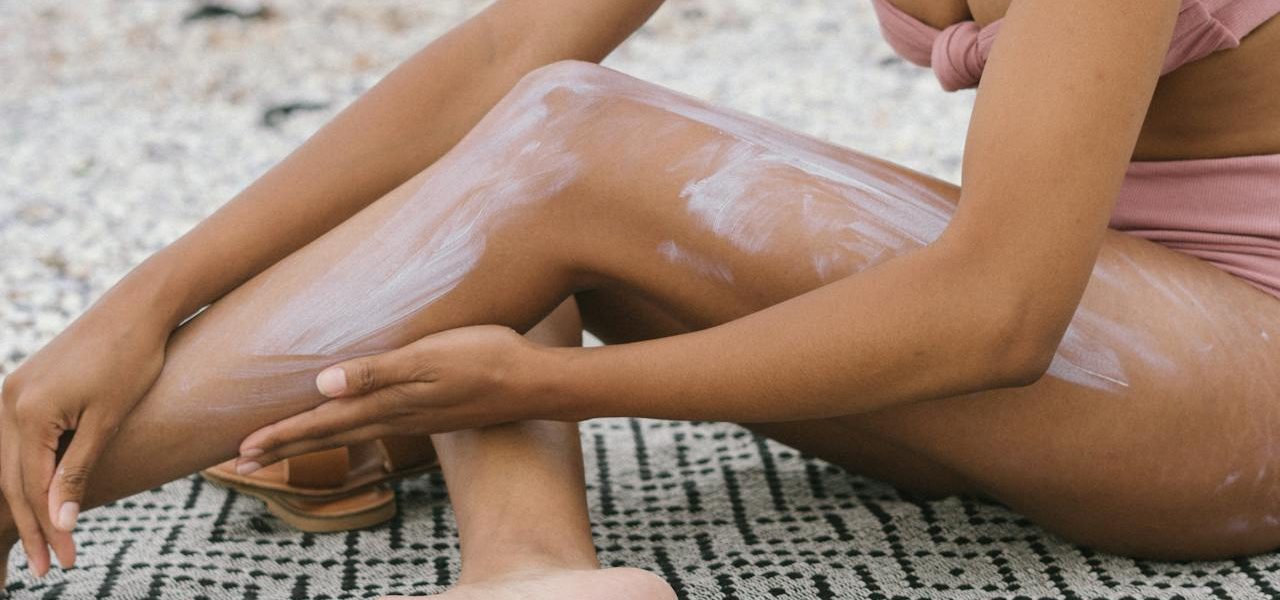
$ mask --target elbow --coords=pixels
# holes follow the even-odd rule
[[[985,368],[987,388],[1023,387],[1036,383],[1048,372],[1069,320],[1050,315],[1026,302],[1011,302],[1005,310],[992,311],[1000,321],[990,325],[991,335]]]
[[[948,348],[970,359],[974,378],[965,382],[973,389],[1024,387],[1036,383],[1049,373],[1061,343],[1078,308],[1087,282],[1048,271],[1043,263],[1033,262],[1014,244],[990,240],[966,230],[956,230],[953,225],[943,238],[934,244],[949,263],[950,271],[960,277],[948,288],[952,318],[971,323],[972,327],[960,329],[969,342],[960,348]]]
[[[951,290],[957,294],[949,297],[950,307],[961,312],[952,314],[952,318],[972,324],[961,333],[967,342],[952,355],[970,358],[971,378],[967,382],[969,389],[991,389],[1029,386],[1043,378],[1048,372],[1079,301],[1069,302],[1060,286],[1045,285],[1042,279],[1017,276],[1018,270],[996,262],[984,244],[953,243],[947,255],[956,257],[957,265],[951,269],[962,278]]]
[[[1000,387],[1025,387],[1035,383],[1045,376],[1049,369],[1056,352],[1056,345],[1050,345],[1028,340],[1026,348],[1016,355],[1009,357],[1006,363],[1006,367],[1000,374],[1002,380]]]

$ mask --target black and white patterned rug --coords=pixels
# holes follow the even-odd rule
[[[587,422],[582,429],[592,523],[602,563],[646,568],[665,575],[683,599],[796,598],[800,599],[1227,598],[1243,600],[1280,597],[1280,554],[1235,561],[1186,563],[1144,562],[1095,553],[1058,540],[1001,506],[973,500],[909,501],[885,485],[850,474],[731,425],[620,419]],[[401,515],[386,525],[366,531],[320,535],[296,533],[269,514],[259,501],[190,477],[89,513],[81,519],[81,566],[37,581],[26,574],[20,552],[15,551],[9,590],[12,598],[71,599],[362,599],[388,593],[433,593],[451,585],[460,567],[455,525],[439,473],[398,483]]]

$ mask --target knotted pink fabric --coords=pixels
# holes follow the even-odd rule
[[[940,30],[922,22],[898,8],[888,0],[873,0],[883,34],[892,48],[907,60],[921,66],[932,67],[943,88],[948,91],[974,87],[978,85],[1002,21],[998,20],[982,28],[972,21],[961,22]],[[1170,47],[1163,66],[1162,74],[1221,50],[1238,47],[1243,37],[1280,11],[1280,0],[1183,0]]]
[[[944,89],[950,91],[974,87],[978,84],[984,69],[999,26],[998,22],[984,28],[971,21],[965,21],[948,27],[940,32],[936,40],[932,45],[931,62],[934,71]]]

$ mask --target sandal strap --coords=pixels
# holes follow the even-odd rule
[[[438,461],[430,437],[425,435],[415,436],[390,436],[379,439],[377,443],[384,455],[384,467],[388,473],[396,473],[400,471],[430,465]]]
[[[304,454],[286,459],[284,468],[286,482],[290,485],[307,488],[329,488],[342,486],[346,480],[350,465],[350,456],[347,446]]]

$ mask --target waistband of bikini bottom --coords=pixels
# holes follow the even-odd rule
[[[1111,227],[1121,230],[1173,230],[1223,233],[1280,239],[1280,154],[1221,158],[1166,161],[1136,161],[1129,165],[1110,223]]]

